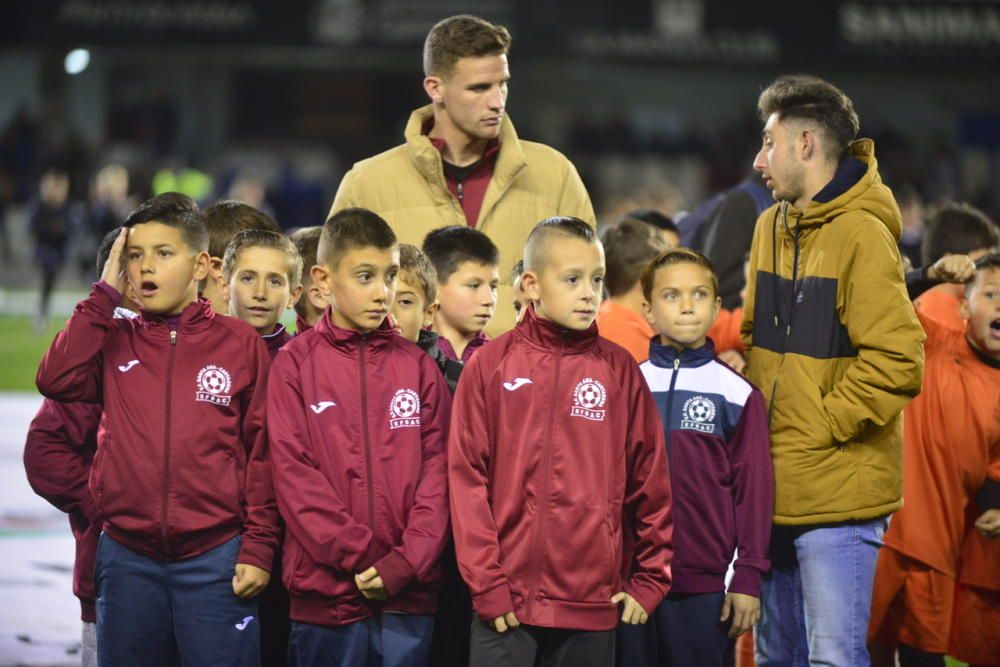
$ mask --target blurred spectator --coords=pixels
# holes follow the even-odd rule
[[[137,204],[134,198],[129,198],[129,172],[122,164],[110,164],[100,169],[92,180],[90,207],[86,219],[86,236],[82,241],[79,258],[82,268],[86,269],[85,275],[90,273],[98,244],[106,234],[120,226],[128,214]]]
[[[35,321],[36,331],[43,332],[47,324],[50,296],[57,277],[65,262],[68,243],[73,233],[79,227],[80,207],[69,199],[70,182],[66,172],[58,168],[51,168],[44,173],[40,181],[38,195],[29,205],[27,220],[29,233],[35,246],[34,259],[41,273],[42,280],[38,312]]]
[[[925,208],[923,198],[919,191],[912,185],[904,183],[899,188],[894,188],[894,192],[902,217],[902,230],[899,245],[901,253],[908,258],[913,266],[921,266],[921,245],[925,231]]]
[[[727,309],[739,308],[742,304],[741,291],[745,284],[743,266],[745,257],[750,248],[756,221],[760,213],[775,203],[770,191],[765,188],[759,173],[753,173],[733,188],[714,198],[688,215],[679,226],[686,231],[690,246],[701,251],[711,262],[718,278],[722,306]],[[682,242],[686,234],[682,231]]]

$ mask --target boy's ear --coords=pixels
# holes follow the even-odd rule
[[[136,292],[130,281],[126,280],[125,284],[124,299],[122,306],[133,311],[137,310],[137,307],[141,307],[141,305]]]
[[[286,309],[292,309],[297,304],[303,293],[303,287],[301,283],[292,290],[290,296]]]
[[[642,303],[642,312],[647,322],[655,329],[655,323],[651,308],[649,302],[644,299]]]
[[[436,300],[425,308],[423,319],[421,323],[422,328],[429,328],[433,323],[434,318],[440,306],[439,302]]]
[[[323,296],[318,286],[313,282],[306,291],[305,297],[312,308],[321,313],[324,311],[329,304],[329,299]]]
[[[230,300],[230,292],[229,285],[222,275],[220,275],[214,278],[217,289],[222,301],[228,304]],[[209,279],[213,281],[213,278]]]
[[[194,273],[193,278],[199,282],[207,279],[211,268],[211,259],[207,252],[203,251],[196,254],[194,258]]]
[[[522,276],[521,280],[522,290],[528,299],[536,303],[537,303],[540,297],[539,290],[539,276],[533,271],[525,271]]]
[[[324,264],[317,264],[312,267],[310,271],[313,287],[317,288],[320,294],[325,300],[329,300],[332,292],[330,283],[331,273],[328,267]]]

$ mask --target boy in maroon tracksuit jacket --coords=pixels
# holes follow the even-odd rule
[[[264,428],[267,350],[254,329],[234,318],[216,317],[207,301],[197,299],[197,285],[208,273],[207,235],[201,213],[189,197],[169,192],[147,201],[131,214],[112,249],[102,277],[56,339],[40,365],[36,379],[40,392],[56,400],[101,403],[104,413],[89,486],[103,524],[95,572],[100,665],[169,665],[176,650],[184,663],[256,665],[260,660],[254,596],[268,583],[277,525]],[[143,310],[136,320],[111,320],[127,280],[135,290]]]
[[[295,245],[283,234],[267,230],[248,229],[236,233],[225,248],[221,268],[221,296],[227,301],[230,314],[248,323],[256,329],[266,344],[270,358],[274,358],[282,347],[293,338],[279,320],[287,309],[293,307],[301,296],[302,259]],[[268,667],[281,667],[286,664],[290,631],[288,594],[281,581],[281,556],[279,548],[275,554],[271,580],[258,599],[261,639],[261,662]]]
[[[620,627],[617,662],[624,667],[721,667],[731,660],[735,637],[750,630],[759,619],[761,577],[769,568],[768,551],[774,502],[774,479],[763,396],[757,388],[715,356],[714,343],[706,336],[721,306],[717,281],[709,261],[697,251],[680,248],[666,251],[653,260],[641,276],[645,316],[658,334],[649,344],[649,360],[639,366],[661,414],[670,466],[674,525],[673,587],[645,627]],[[738,551],[728,592],[725,577],[734,551]]]
[[[88,486],[92,462],[97,446],[98,430],[102,412],[100,405],[89,403],[62,403],[46,398],[28,429],[23,458],[27,478],[33,490],[57,508],[69,515],[70,526],[76,541],[76,549],[73,572],[73,592],[80,599],[83,628],[80,659],[85,667],[97,664],[96,645],[96,606],[93,575],[97,547],[102,523]],[[97,251],[97,277],[101,275],[113,244],[122,231],[120,226],[106,234]],[[138,308],[127,295],[123,295],[122,305],[113,316],[130,319],[138,315]]]
[[[264,230],[246,230],[236,234],[226,247],[222,265],[222,294],[229,304],[229,313],[254,327],[265,341],[271,359],[292,338],[280,320],[286,310],[294,307],[302,294],[302,259],[295,245],[284,235]]]
[[[524,291],[532,303],[516,328],[483,347],[466,367],[456,395],[449,445],[449,478],[455,539],[460,571],[471,589],[474,608],[481,620],[472,621],[471,665],[611,665],[613,658],[618,603],[624,603],[623,622],[644,623],[669,589],[672,528],[669,479],[662,427],[651,395],[629,352],[598,336],[595,320],[602,293],[604,270],[603,250],[591,226],[575,218],[551,218],[539,223],[530,235],[525,250]]]
[[[446,384],[431,358],[413,343],[396,334],[386,318],[392,303],[399,264],[397,237],[381,217],[365,209],[345,209],[332,216],[324,227],[312,279],[333,303],[315,327],[295,337],[274,361],[269,380],[268,409],[276,494],[286,525],[282,576],[291,596],[292,631],[289,654],[293,665],[427,665],[440,577],[437,563],[446,540],[448,523],[445,448],[450,399]]]

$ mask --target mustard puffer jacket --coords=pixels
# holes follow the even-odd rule
[[[514,327],[513,293],[510,283],[510,270],[523,256],[524,245],[531,230],[541,220],[555,215],[574,216],[596,227],[596,218],[587,192],[573,164],[561,153],[543,144],[520,140],[508,116],[503,117],[499,138],[500,149],[476,226],[496,244],[500,252],[498,303],[496,313],[487,330],[492,338]],[[423,127],[433,119],[433,107],[429,105],[413,111],[404,132],[406,143],[355,164],[345,175],[339,187],[330,214],[346,208],[361,207],[372,210],[387,220],[401,242],[420,246],[428,232],[447,225],[466,225],[466,219],[459,203],[446,187],[441,154],[423,133]]]
[[[906,293],[897,244],[901,229],[901,215],[891,192],[880,180],[872,140],[856,140],[831,181],[803,211],[783,201],[763,212],[757,221],[750,256],[750,274],[741,333],[748,348],[748,378],[763,391],[767,399],[776,485],[775,524],[799,525],[866,520],[890,514],[902,505],[902,409],[921,390],[924,334]]]

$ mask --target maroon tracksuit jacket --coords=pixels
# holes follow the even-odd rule
[[[440,574],[436,565],[447,538],[448,512],[445,448],[450,402],[448,388],[432,359],[412,343],[393,333],[390,322],[365,335],[333,325],[329,310],[314,328],[297,335],[274,360],[269,380],[268,410],[276,495],[286,527],[282,576],[291,596],[291,619],[306,623],[337,626],[364,619],[381,610],[430,615],[435,610]],[[389,592],[389,600],[378,604],[365,600],[355,585],[354,575],[374,565]]]
[[[449,478],[453,526],[460,570],[471,590],[476,613],[488,620],[513,610],[519,621],[530,625],[581,630],[607,630],[615,627],[620,613],[609,599],[623,589],[651,613],[669,589],[672,527],[669,478],[662,428],[654,401],[632,357],[624,349],[598,336],[596,324],[584,332],[566,331],[540,318],[530,309],[516,328],[482,347],[464,370],[456,395],[449,441]],[[624,582],[622,571],[633,572]]]
[[[242,533],[239,562],[270,570],[277,534],[277,518],[264,425],[268,355],[261,337],[247,324],[232,317],[216,317],[207,301],[201,299],[185,308],[173,330],[164,319],[147,313],[133,320],[111,319],[115,307],[114,290],[100,282],[80,304],[41,362],[35,381],[41,393],[58,401],[100,403],[104,416],[89,486],[108,535],[132,550],[160,560],[179,560],[197,556]]]

